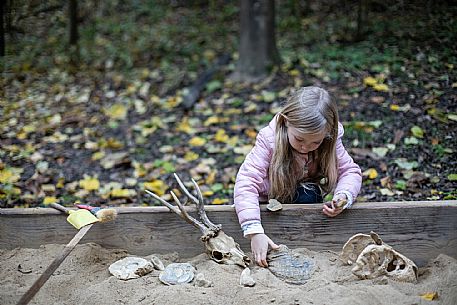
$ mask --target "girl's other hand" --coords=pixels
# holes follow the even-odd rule
[[[323,208],[323,210],[322,210],[324,214],[330,217],[334,217],[340,214],[343,210],[343,206],[338,207],[337,202],[344,200],[347,200],[346,195],[342,194],[338,194],[331,201],[324,203]]]
[[[268,264],[266,260],[267,251],[269,246],[273,249],[276,249],[280,247],[274,243],[267,235],[262,233],[261,233],[249,235],[251,242],[251,249],[253,257],[255,261],[259,266],[264,267],[268,267]]]

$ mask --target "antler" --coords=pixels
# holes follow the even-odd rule
[[[198,199],[193,196],[184,185],[183,183],[176,173],[174,173],[174,176],[178,183],[181,189],[186,195],[189,198],[194,202],[198,209],[198,213],[200,218],[207,227],[217,232],[221,229],[221,225],[216,225],[211,222],[207,216],[206,212],[204,208],[204,201],[203,196],[199,187],[195,180],[192,177],[191,180],[197,192]]]
[[[154,193],[147,190],[144,191],[158,200],[172,211],[189,223],[200,229],[203,234],[202,239],[215,236],[217,232],[221,230],[221,225],[216,225],[211,222],[207,216],[204,207],[204,200],[201,192],[198,185],[193,178],[191,179],[193,184],[197,191],[198,199],[190,193],[176,173],[173,174],[178,183],[181,189],[187,197],[193,201],[197,207],[198,214],[202,222],[198,220],[191,216],[186,212],[184,207],[177,197],[173,191],[169,191],[178,207],[171,204]]]

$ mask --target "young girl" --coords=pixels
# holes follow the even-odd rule
[[[245,237],[250,238],[252,253],[257,264],[267,267],[266,254],[269,246],[273,248],[279,247],[264,233],[261,223],[259,203],[273,198],[283,203],[310,203],[323,202],[324,193],[334,192],[333,200],[324,204],[322,210],[325,215],[333,218],[352,205],[360,190],[362,177],[360,168],[349,155],[342,144],[343,126],[339,123],[336,103],[324,89],[316,87],[304,87],[292,94],[282,109],[267,126],[260,130],[254,146],[239,169],[236,180],[234,194],[234,202],[239,221]],[[347,204],[340,209],[334,204],[341,200],[347,200]]]

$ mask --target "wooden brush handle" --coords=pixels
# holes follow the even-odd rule
[[[65,213],[65,214],[69,214],[69,212],[70,210],[61,205],[57,203],[51,203],[50,202],[49,207],[51,207]]]

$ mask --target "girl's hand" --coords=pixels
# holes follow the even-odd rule
[[[257,233],[259,234],[253,234],[248,236],[251,240],[251,249],[253,257],[257,264],[262,267],[268,267],[268,264],[266,260],[266,256],[268,249],[269,245],[272,249],[276,249],[280,247],[274,243],[268,236],[262,233]]]
[[[345,201],[347,201],[347,196],[343,194],[339,194],[334,196],[334,197],[331,201],[324,203],[323,208],[323,213],[328,216],[330,217],[334,217],[340,214],[343,210],[343,206],[345,205]]]

